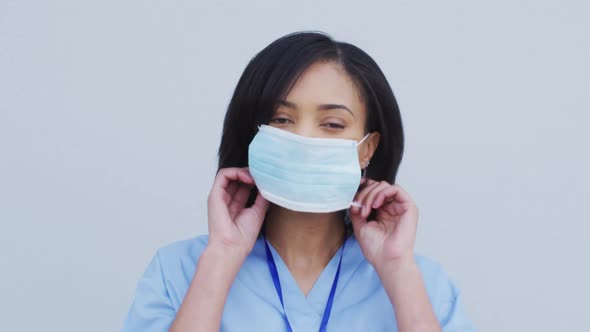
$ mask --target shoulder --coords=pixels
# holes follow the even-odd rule
[[[179,307],[194,275],[199,258],[205,249],[208,243],[208,234],[203,234],[194,237],[173,241],[158,248],[155,252],[151,261],[139,282],[140,287],[138,288],[136,297],[141,301],[145,301],[156,298],[174,308]]]
[[[421,276],[431,301],[434,305],[451,302],[457,297],[459,290],[455,283],[443,266],[443,264],[433,258],[423,254],[414,252],[414,260],[420,271]],[[348,260],[353,263],[348,264],[355,269],[354,281],[366,280],[362,278],[369,278],[376,281],[380,279],[375,269],[364,256],[360,247],[356,239],[352,235],[351,239],[350,256]],[[378,286],[384,287],[379,281]]]
[[[463,294],[456,282],[438,261],[423,255],[415,254],[416,261],[421,271],[428,295],[436,315],[441,323],[444,331],[477,331],[473,323],[468,316],[463,301]]]
[[[162,331],[167,330],[175,316],[175,314],[181,303],[194,273],[197,260],[208,243],[208,235],[200,235],[192,238],[174,241],[157,249],[146,269],[137,283],[133,301],[124,323],[122,331]]]
[[[416,253],[414,256],[415,260],[423,275],[432,276],[440,276],[445,273],[442,264],[438,261],[432,258],[422,254]]]
[[[174,241],[160,247],[158,250],[161,254],[175,254],[191,252],[196,250],[201,251],[205,248],[208,243],[209,234],[202,234],[190,238],[182,239]]]
[[[454,303],[459,295],[460,291],[455,281],[439,261],[427,256],[420,254],[415,254],[415,260],[421,272],[424,283],[431,301],[434,306],[446,306],[450,303]]]
[[[179,262],[188,263],[196,263],[198,259],[208,244],[208,234],[202,234],[193,237],[174,241],[162,246],[158,248],[156,254],[163,267],[167,265],[174,264]]]
[[[152,261],[157,263],[162,277],[166,285],[172,287],[188,286],[195,272],[199,258],[204,251],[208,243],[208,234],[203,234],[193,237],[171,242],[158,248]]]

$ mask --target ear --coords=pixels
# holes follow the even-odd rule
[[[378,131],[374,131],[360,144],[358,154],[359,152],[359,163],[362,169],[367,166],[365,166],[371,159],[379,144],[381,135]]]

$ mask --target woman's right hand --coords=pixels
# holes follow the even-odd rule
[[[259,192],[253,205],[248,208],[244,208],[255,184],[248,167],[240,168],[233,167],[220,169],[216,176],[210,193],[208,197],[208,208],[209,246],[213,246],[222,250],[237,253],[244,257],[248,255],[253,247],[262,225],[269,203]]]
[[[208,198],[208,222],[209,230],[208,245],[199,257],[194,276],[169,331],[173,332],[188,331],[219,331],[223,310],[228,294],[244,260],[251,251],[261,228],[269,203],[260,193],[251,207],[245,209],[251,190],[255,184],[247,168],[223,168],[218,171]]]

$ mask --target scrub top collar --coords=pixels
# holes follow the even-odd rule
[[[275,262],[282,289],[285,309],[289,317],[297,317],[291,313],[312,316],[321,320],[329,295],[336,272],[340,256],[340,249],[335,254],[321,273],[306,297],[303,293],[282,259],[276,250],[269,242],[269,246]],[[258,236],[250,256],[244,262],[241,269],[236,278],[255,293],[264,295],[267,301],[273,304],[282,313],[282,306],[274,288],[273,280],[267,269],[261,271],[260,264],[266,265],[266,250],[263,236]],[[354,234],[347,236],[342,259],[340,275],[334,298],[334,307],[338,302],[338,295],[345,287],[356,269],[364,258]],[[260,292],[260,287],[268,288],[273,291]]]

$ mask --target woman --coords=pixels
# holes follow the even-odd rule
[[[383,73],[369,55],[353,45],[335,41],[323,33],[299,32],[279,38],[256,55],[249,63],[239,81],[226,114],[219,154],[219,169],[208,198],[208,216],[209,234],[171,244],[159,249],[139,282],[123,331],[404,331],[474,331],[464,311],[458,289],[437,263],[413,252],[419,211],[410,197],[395,181],[403,150],[403,129],[397,102]]]

